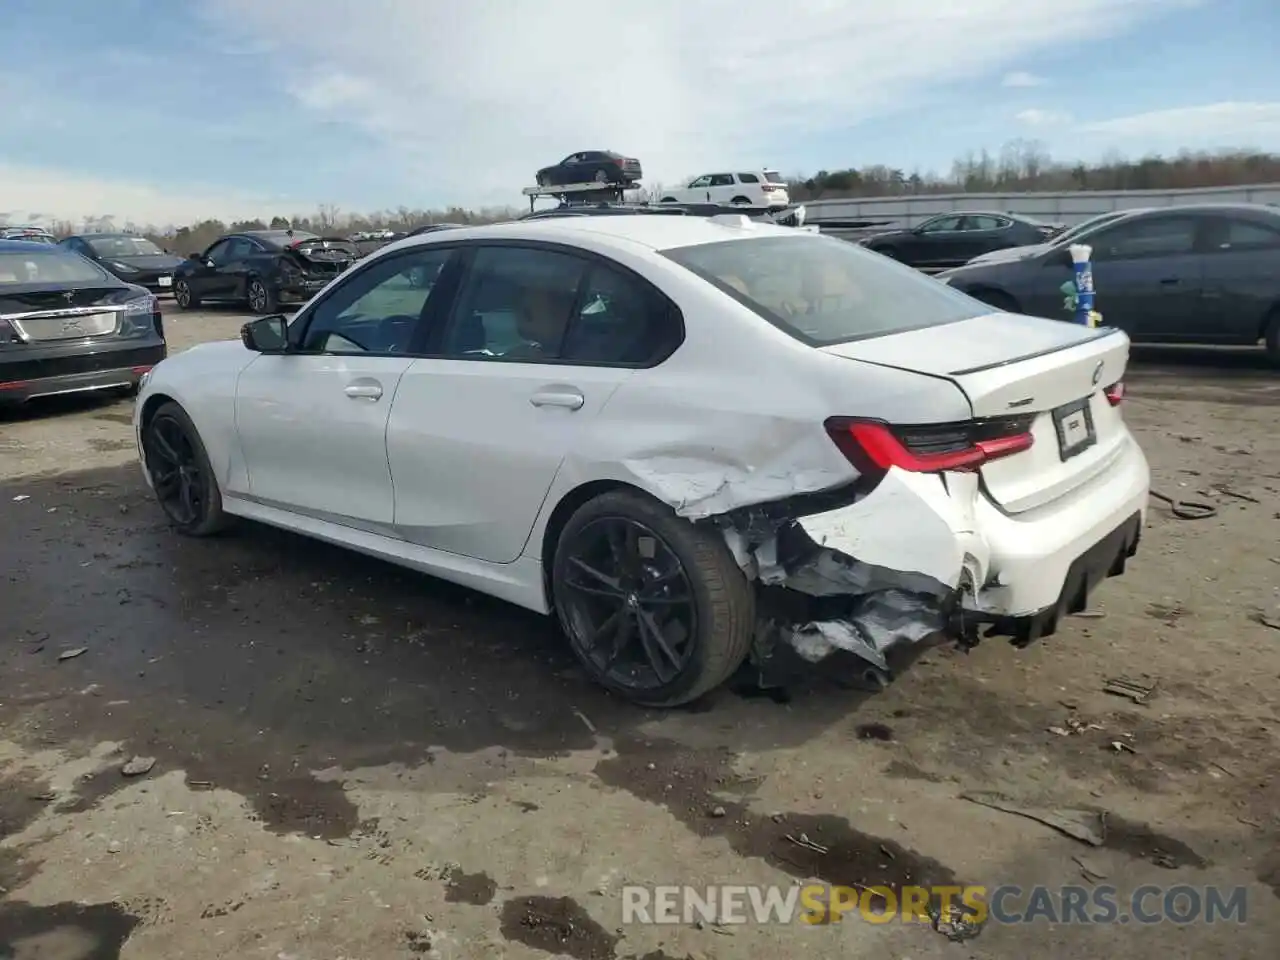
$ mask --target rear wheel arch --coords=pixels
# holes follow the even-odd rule
[[[621,481],[601,480],[583,484],[567,492],[556,505],[549,516],[543,534],[540,554],[543,570],[543,588],[547,604],[554,614],[554,597],[552,583],[552,571],[556,549],[562,532],[571,517],[581,506],[600,495],[617,490],[628,490],[643,494],[641,489]]]

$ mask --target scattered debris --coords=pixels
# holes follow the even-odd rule
[[[1047,731],[1059,736],[1081,735],[1090,731],[1105,729],[1098,723],[1085,723],[1074,716],[1070,716],[1065,722],[1065,726],[1049,726]]]
[[[1111,746],[1116,753],[1127,752],[1132,754],[1136,754],[1136,749],[1131,745],[1118,740],[1111,742]]]
[[[1095,882],[1106,878],[1107,874],[1094,866],[1088,861],[1078,855],[1071,857],[1080,868],[1083,878],[1090,882]]]
[[[1253,827],[1256,829],[1263,829],[1263,823],[1244,817],[1237,817],[1236,819],[1243,824]]]
[[[1079,619],[1101,619],[1105,617],[1105,613],[1101,611],[1081,611],[1070,615]]]
[[[785,835],[786,840],[798,846],[821,854],[825,854],[829,852],[828,848],[820,844],[815,843],[808,838],[807,834],[801,833],[798,838],[790,834]]]
[[[1259,624],[1271,629],[1280,630],[1280,619],[1274,617],[1270,617],[1264,614],[1259,612],[1250,615],[1250,619]]]
[[[1098,811],[1063,808],[1040,808],[1017,805],[997,793],[962,793],[959,798],[990,808],[1038,822],[1072,838],[1096,847],[1103,845],[1105,838],[1105,814]]]
[[[597,729],[590,719],[582,712],[575,708],[571,711],[577,719],[578,718],[591,733],[595,734]]]
[[[1181,501],[1152,489],[1149,494],[1150,498],[1165,503],[1174,517],[1185,520],[1204,519],[1213,517],[1217,515],[1217,507],[1209,504],[1197,501]]]
[[[87,652],[87,646],[61,651],[58,656],[58,661],[64,661],[76,658]]]
[[[859,739],[866,740],[876,740],[884,742],[890,742],[895,738],[891,727],[882,723],[867,723],[856,726],[856,733]]]
[[[1209,761],[1209,765],[1217,768],[1227,775],[1234,778],[1236,774],[1225,766],[1217,761]]]
[[[709,815],[714,818],[722,818],[726,816],[726,810],[724,806],[717,805],[709,811]]]
[[[1102,692],[1127,698],[1137,704],[1145,704],[1156,694],[1159,684],[1158,680],[1147,681],[1122,676],[1106,679]]]
[[[12,498],[14,502],[22,502],[30,499],[30,495],[17,495]]]
[[[1260,500],[1250,495],[1241,493],[1224,486],[1217,487],[1217,492],[1225,496],[1244,501],[1256,504],[1261,504]]]
[[[152,770],[156,763],[156,759],[151,757],[144,757],[134,756],[121,767],[121,772],[124,776],[129,777],[144,775]]]

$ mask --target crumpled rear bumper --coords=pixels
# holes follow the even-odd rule
[[[1018,517],[1002,513],[982,492],[978,475],[966,473],[931,475],[891,471],[870,494],[827,510],[788,517],[756,508],[719,517],[726,541],[746,573],[759,584],[763,648],[780,639],[811,663],[843,650],[887,677],[891,649],[937,637],[976,643],[980,635],[1008,637],[1018,646],[1055,632],[1063,616],[1083,610],[1093,590],[1107,577],[1119,574],[1136,551],[1146,510],[1150,471],[1136,443],[1130,443],[1105,472],[1048,507]]]

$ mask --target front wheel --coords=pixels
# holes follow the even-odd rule
[[[173,291],[176,304],[182,310],[188,310],[197,308],[200,304],[200,299],[190,287],[187,281],[183,280],[177,280],[174,285]]]
[[[206,451],[194,424],[183,408],[175,402],[165,402],[148,421],[142,434],[144,463],[156,497],[171,523],[179,532],[191,536],[208,536],[221,530],[226,523],[220,491]]]
[[[746,660],[755,628],[755,594],[717,530],[699,527],[677,516],[669,507],[629,490],[602,494],[576,510],[559,536],[554,557],[552,583],[556,612],[577,657],[596,682],[643,706],[675,706],[691,702],[724,682]]]
[[[260,278],[254,277],[250,281],[246,292],[249,306],[254,313],[261,315],[268,315],[277,312],[278,306],[278,294],[275,289]]]
[[[606,184],[610,182],[608,173],[604,170],[598,170],[594,177],[596,183]]]
[[[1273,310],[1264,335],[1265,348],[1268,356],[1272,361],[1280,363],[1280,309]]]

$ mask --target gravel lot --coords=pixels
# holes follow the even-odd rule
[[[1095,614],[1025,652],[992,640],[971,653],[932,649],[885,693],[869,698],[816,677],[786,702],[723,691],[689,711],[648,713],[617,702],[584,680],[548,622],[473,594],[293,536],[246,524],[224,539],[196,542],[171,534],[138,475],[126,401],[64,400],[0,421],[0,958],[429,958],[570,957],[578,960],[787,957],[840,958],[1275,958],[1280,940],[1280,786],[1276,728],[1280,697],[1280,376],[1253,352],[1139,350],[1126,407],[1163,492],[1216,504],[1217,516],[1187,522],[1155,504],[1143,548],[1127,575],[1102,587]],[[828,926],[622,925],[622,884],[779,883],[813,877],[837,883],[1114,884],[1123,899],[1140,884],[1249,887],[1245,924],[989,925],[960,945],[923,924],[847,922]],[[1023,805],[1106,811],[1106,838],[1092,847],[1034,821],[960,799],[975,790],[999,792]],[[244,316],[224,309],[171,317],[172,350],[236,334]],[[1145,706],[1102,691],[1118,674],[1159,682]],[[133,756],[155,759],[150,771],[126,777],[120,767]]]

